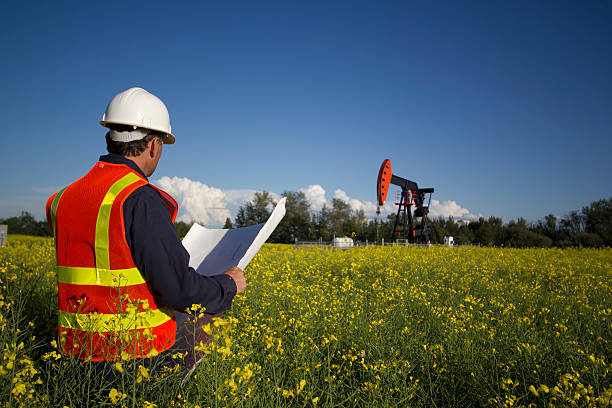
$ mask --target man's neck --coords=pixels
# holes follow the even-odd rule
[[[129,167],[140,174],[146,178],[146,176],[140,167],[130,158],[118,154],[108,153],[110,154],[100,156],[100,161],[117,164],[123,164]]]
[[[147,163],[143,155],[138,155],[140,156],[122,156],[125,158],[132,161],[139,167],[143,174],[147,177],[151,176],[148,172]]]

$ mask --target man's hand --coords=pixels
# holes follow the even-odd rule
[[[236,294],[242,294],[246,289],[246,280],[243,271],[237,267],[233,267],[223,273],[229,275],[234,281],[236,285],[237,289]]]

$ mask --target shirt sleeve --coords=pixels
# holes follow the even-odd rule
[[[167,207],[158,192],[150,186],[143,186],[134,191],[125,201],[123,207],[126,239],[136,265],[145,278],[156,302],[179,311],[184,311],[194,303],[205,307],[207,313],[218,313],[229,309],[237,289],[233,279],[219,270],[219,275],[207,277],[197,274],[193,268],[189,267],[189,254],[183,246],[171,220]]]

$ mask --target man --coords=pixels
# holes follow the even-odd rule
[[[46,208],[48,221],[56,239],[59,313],[58,334],[62,352],[84,360],[101,361],[114,361],[122,359],[145,359],[179,350],[184,330],[182,321],[177,325],[175,311],[182,312],[194,304],[204,306],[207,313],[218,313],[229,309],[235,295],[244,292],[246,284],[243,272],[237,267],[211,277],[200,276],[189,265],[189,255],[182,245],[173,224],[178,210],[177,202],[168,194],[149,183],[147,178],[153,174],[161,157],[163,144],[173,144],[176,140],[172,133],[167,108],[161,100],[141,88],[132,88],[116,95],[109,103],[100,123],[109,129],[106,138],[108,154],[103,156],[86,175],[49,198]]]

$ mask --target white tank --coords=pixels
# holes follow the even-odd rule
[[[3,246],[7,238],[8,232],[8,226],[6,225],[0,225],[0,247]]]
[[[352,239],[347,237],[342,237],[344,238],[334,238],[333,241],[333,247],[336,248],[342,248],[340,249],[350,248],[354,246],[354,243]]]

